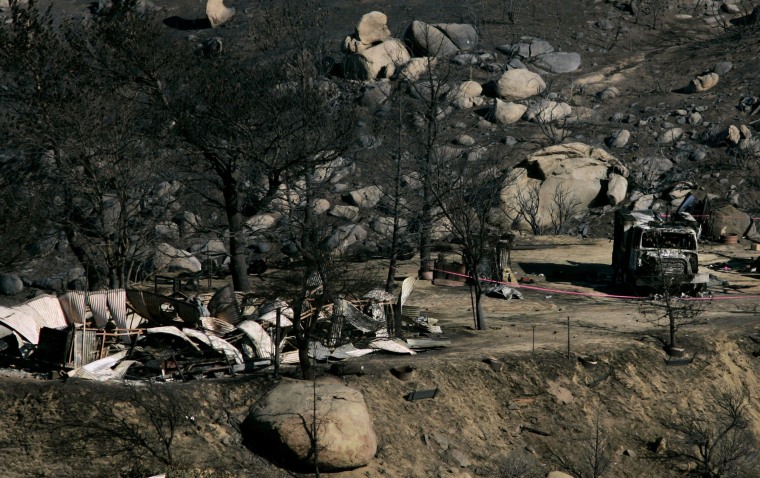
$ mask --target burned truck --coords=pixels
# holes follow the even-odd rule
[[[652,210],[632,211],[621,207],[615,214],[613,254],[612,258],[613,282],[630,286],[636,290],[660,290],[665,287],[678,289],[682,292],[698,292],[704,289],[709,279],[709,274],[699,272],[698,248],[698,240],[700,229],[698,222],[688,213],[679,212],[665,219]]]

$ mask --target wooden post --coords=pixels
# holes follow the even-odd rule
[[[567,357],[569,361],[571,359],[571,355],[570,334],[570,318],[568,315],[567,320]]]

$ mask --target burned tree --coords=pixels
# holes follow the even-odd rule
[[[469,160],[466,154],[447,161],[445,167],[439,169],[432,179],[432,190],[444,217],[448,222],[450,230],[461,248],[461,254],[474,288],[476,328],[483,331],[487,328],[485,314],[482,307],[482,300],[485,285],[480,278],[479,269],[484,260],[492,260],[500,235],[497,228],[491,222],[492,215],[502,204],[500,194],[509,176],[509,167],[501,163],[495,151],[479,154],[475,160]]]
[[[47,200],[33,205],[51,234],[62,234],[73,252],[87,271],[90,287],[124,287],[134,262],[143,259],[157,223],[169,220],[171,208],[158,197],[163,179],[157,171],[166,169],[156,161],[156,151],[162,150],[155,135],[156,119],[145,101],[143,85],[132,78],[140,71],[135,64],[113,55],[116,45],[130,41],[141,24],[129,14],[116,19],[100,18],[86,24],[71,22],[55,25],[49,10],[41,11],[31,1],[28,6],[14,5],[11,11],[13,21],[0,27],[0,40],[4,46],[0,59],[5,88],[0,100],[3,105],[2,127],[12,135],[7,147],[15,152],[4,165],[9,179],[23,183],[34,195]],[[142,51],[149,50],[152,45],[146,44]]]
[[[668,422],[664,425],[675,432],[678,437],[673,448],[668,457],[676,461],[688,460],[696,464],[697,472],[700,476],[707,478],[717,478],[731,476],[755,476],[760,468],[757,458],[757,439],[752,430],[748,407],[750,399],[746,390],[729,390],[722,392],[713,392],[708,399],[705,410],[699,412],[693,409],[682,411],[672,422]]]

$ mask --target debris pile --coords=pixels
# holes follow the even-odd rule
[[[60,296],[42,295],[16,307],[0,307],[0,359],[5,365],[45,372],[58,372],[65,376],[100,381],[130,379],[169,380],[187,380],[230,375],[264,369],[274,365],[299,364],[299,352],[293,331],[295,310],[283,300],[261,301],[236,293],[228,285],[213,294],[202,294],[191,298],[178,291],[167,297],[147,290],[125,289],[92,292],[70,291]],[[318,311],[308,310],[300,317],[305,321],[317,317],[308,345],[308,357],[320,362],[338,362],[380,351],[401,354],[416,354],[415,350],[449,346],[435,320],[420,314],[415,308],[404,306],[416,279],[410,278],[404,281],[398,298],[382,290],[372,290],[357,300],[339,299]],[[405,333],[406,340],[400,339],[401,333],[391,334],[394,329]]]

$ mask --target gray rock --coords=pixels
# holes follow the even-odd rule
[[[595,25],[599,28],[603,30],[607,31],[611,30],[615,28],[615,26],[614,22],[610,20],[605,18],[606,19],[601,19],[596,22]]]
[[[528,59],[536,56],[554,51],[553,46],[544,40],[536,38],[526,38],[525,41],[513,44],[509,44],[497,46],[496,49],[505,54],[519,57],[523,59]]]
[[[507,64],[507,68],[510,69],[527,69],[527,66],[518,58],[512,58]]]
[[[362,208],[372,208],[378,203],[383,194],[382,189],[378,186],[369,186],[351,192],[344,196],[344,200],[350,204]]]
[[[574,52],[552,52],[537,56],[533,64],[537,67],[552,73],[567,73],[577,70],[581,64],[581,58],[579,54]]]
[[[202,265],[200,261],[189,252],[174,247],[166,243],[158,244],[158,246],[152,260],[153,270],[161,272],[185,272],[192,273],[202,271]]]
[[[473,25],[469,24],[435,24],[434,26],[445,34],[459,50],[471,50],[475,48],[479,42],[479,37],[477,32]]]
[[[605,88],[597,94],[597,97],[604,100],[614,98],[620,95],[619,89],[613,86],[610,86]]]
[[[19,293],[24,289],[24,285],[20,277],[14,274],[0,274],[0,295],[14,295]]]
[[[360,211],[358,207],[354,206],[346,205],[335,205],[328,211],[328,215],[351,221],[354,221],[358,219]]]
[[[615,131],[611,136],[607,138],[606,142],[609,147],[614,148],[620,148],[626,145],[630,138],[630,131],[623,129]]]
[[[60,292],[66,290],[69,283],[76,282],[85,277],[85,270],[80,267],[76,267],[64,272],[56,274],[47,278],[40,279],[33,281],[32,286],[39,289]]]
[[[459,466],[463,468],[470,467],[472,463],[465,453],[457,449],[451,449],[449,452],[451,457]]]
[[[331,250],[335,250],[342,253],[347,248],[355,244],[363,242],[367,237],[367,231],[362,226],[354,224],[347,224],[337,228],[331,237],[326,242],[327,247]]]
[[[475,144],[475,139],[471,136],[466,134],[462,134],[455,139],[455,144],[463,146],[471,146]]]
[[[722,77],[728,73],[733,67],[733,63],[726,61],[717,62],[712,71]]]
[[[386,81],[377,81],[379,82],[365,83],[360,90],[360,95],[358,101],[360,105],[372,108],[375,108],[383,104],[389,97],[392,93],[393,88],[390,82]]]
[[[683,129],[675,127],[666,130],[661,133],[658,138],[658,141],[663,144],[668,144],[680,139],[683,134]]]
[[[302,467],[313,465],[312,441],[309,435],[308,424],[317,419],[317,441],[320,445],[319,456],[320,470],[335,471],[351,469],[367,465],[377,452],[377,439],[364,398],[360,392],[341,384],[304,381],[286,381],[276,387],[255,403],[243,424],[243,431],[252,444],[254,449],[266,456],[279,457],[281,461]]]
[[[448,57],[454,56],[458,51],[457,47],[443,32],[431,25],[415,20],[408,27],[404,35],[406,42],[412,46],[413,53],[417,56]]]

